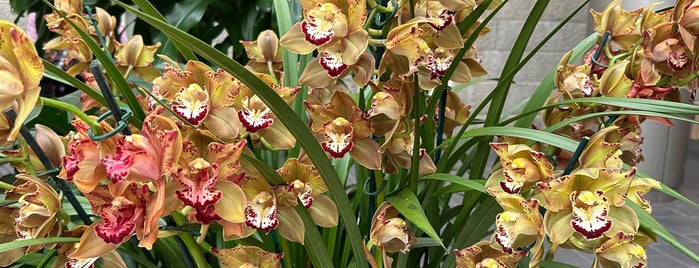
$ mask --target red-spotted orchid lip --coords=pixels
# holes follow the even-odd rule
[[[240,121],[247,131],[253,133],[261,129],[265,129],[269,127],[273,124],[274,119],[269,117],[271,110],[265,107],[264,109],[253,109],[245,108],[238,111],[238,117]]]
[[[95,226],[95,233],[107,243],[115,244],[119,244],[126,240],[134,231],[136,226],[135,222],[140,210],[134,202],[122,196],[117,196],[109,202],[101,206],[97,209],[99,214],[102,218],[102,222],[97,223]]]
[[[94,263],[100,258],[98,257],[91,257],[93,258],[77,259],[73,258],[69,258],[65,265],[66,268],[79,268],[90,267],[94,267]]]
[[[440,24],[437,24],[429,22],[428,24],[433,28],[436,30],[442,30],[453,23],[454,17],[448,10],[444,10],[435,18],[439,18]]]
[[[436,79],[440,76],[444,75],[451,64],[453,60],[453,56],[449,55],[445,57],[436,57],[432,56],[428,57],[426,62],[426,66],[431,72],[430,79]]]
[[[674,70],[678,71],[683,69],[687,66],[689,62],[689,58],[686,51],[685,51],[684,47],[680,47],[678,46],[677,48],[673,47],[673,48],[669,55],[667,59],[667,64]]]
[[[209,111],[209,95],[202,87],[197,84],[191,84],[186,88],[182,87],[175,97],[176,103],[171,106],[172,110],[183,118],[188,122],[196,126],[200,124],[206,117]]]
[[[203,224],[207,224],[214,220],[220,219],[216,215],[213,209],[214,204],[221,198],[222,192],[213,188],[218,180],[218,163],[211,164],[201,158],[197,158],[189,163],[190,168],[189,172],[185,172],[181,171],[172,175],[185,189],[176,190],[175,193],[178,199],[182,200],[185,205],[192,206],[197,212],[194,217]]]
[[[299,180],[296,180],[292,182],[289,186],[293,188],[294,192],[296,192],[300,201],[305,208],[310,208],[312,205],[314,200],[312,194],[312,186],[307,183],[305,183]]]
[[[572,203],[573,217],[571,221],[572,228],[588,239],[593,239],[601,237],[604,233],[610,229],[612,225],[612,221],[607,218],[609,208],[608,199],[600,189],[594,193],[589,191],[573,192],[571,193],[570,198]]]
[[[276,228],[279,222],[277,215],[276,197],[266,191],[263,191],[258,193],[255,197],[248,201],[248,205],[245,209],[245,221],[246,225],[265,232],[266,233],[275,228]]]
[[[329,76],[335,78],[339,77],[345,69],[347,69],[348,65],[344,64],[341,57],[341,53],[332,53],[328,51],[324,51],[319,58],[319,62],[322,67],[327,71]]]
[[[332,37],[334,36],[333,27],[333,23],[329,21],[324,20],[324,18],[320,18],[309,16],[309,18],[301,22],[301,28],[305,36],[305,40],[317,46],[320,46],[326,44],[331,41]]]
[[[514,211],[506,211],[499,214],[496,218],[496,232],[494,236],[495,241],[501,246],[504,252],[511,254],[513,253],[513,244],[517,234],[510,233],[516,223],[517,225],[517,219],[522,217],[526,217],[522,213]]]
[[[322,128],[322,132],[325,139],[321,144],[322,148],[334,158],[341,158],[353,148],[353,124],[340,116],[332,121],[324,124]]]

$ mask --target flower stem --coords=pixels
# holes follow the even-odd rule
[[[553,243],[547,252],[545,256],[545,260],[550,261],[552,261],[556,252],[558,248],[558,245]]]
[[[202,248],[190,234],[181,232],[178,232],[178,237],[175,239],[182,254],[184,254],[185,261],[193,261],[196,267],[203,268],[209,268],[210,266],[203,255]],[[170,225],[182,226],[187,222],[183,214],[179,213],[179,211],[176,211],[172,213],[171,212],[170,217],[166,217],[166,222]],[[188,265],[188,267],[193,267],[192,265]],[[190,254],[185,254],[188,252]]]
[[[89,116],[77,107],[73,105],[57,100],[44,97],[41,97],[41,101],[42,101],[44,105],[55,108],[60,109],[71,113],[86,123],[92,130],[96,135],[103,134],[99,124]]]
[[[201,245],[203,243],[209,228],[210,224],[202,224],[200,230],[200,235],[197,239],[196,242]]]
[[[417,193],[417,183],[419,171],[420,151],[420,107],[420,97],[418,77],[416,73],[412,76],[414,77],[413,108],[412,114],[414,127],[412,154],[410,173],[409,181],[408,185],[410,190],[414,193]]]
[[[8,183],[1,181],[0,182],[0,189],[2,189],[8,191],[14,189],[14,186]]]

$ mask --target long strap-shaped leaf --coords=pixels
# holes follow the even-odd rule
[[[507,77],[501,78],[495,90],[496,91],[490,104],[484,125],[487,126],[492,126],[497,124],[501,116],[508,93],[512,82],[514,78],[510,71],[514,69],[519,64],[528,43],[538,22],[550,0],[538,0],[529,14],[515,42],[507,60],[503,68],[504,72],[509,72]],[[484,172],[490,150],[488,145],[488,141],[482,141],[477,145],[476,154],[480,156],[474,160],[470,169],[471,177],[480,177]]]
[[[363,244],[361,234],[344,188],[330,161],[310,131],[303,122],[281,98],[278,94],[265,83],[252,74],[241,65],[230,58],[226,55],[193,36],[121,2],[115,0],[116,4],[131,12],[141,19],[151,24],[168,35],[191,48],[196,53],[228,72],[232,74],[252,90],[256,95],[260,97],[296,139],[314,164],[327,185],[329,189],[331,198],[335,201],[351,242],[356,262],[359,267],[367,267],[367,261],[364,255]]]
[[[136,5],[147,14],[159,19],[164,22],[167,22],[166,18],[147,0],[132,0]],[[170,39],[170,40],[175,47],[182,55],[186,60],[197,60],[196,55],[186,46],[177,41]]]
[[[553,79],[554,79],[557,68],[555,65],[541,82],[528,101],[522,111],[529,111],[541,106],[550,94],[552,89],[555,87]],[[588,49],[594,45],[597,40],[597,33],[593,33],[584,39],[574,47],[571,57],[571,61],[577,61],[586,53]],[[530,114],[516,121],[515,126],[520,127],[529,127],[536,117],[536,114]]]
[[[50,237],[48,238],[40,238],[21,240],[10,242],[0,244],[0,253],[8,251],[13,249],[25,247],[35,245],[45,244],[62,243],[73,243],[81,241],[79,237]]]

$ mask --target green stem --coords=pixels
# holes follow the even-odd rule
[[[29,147],[26,141],[23,137],[22,139],[18,139],[19,143],[22,153],[23,164],[24,164],[26,168],[28,173],[33,176],[36,176],[36,170],[33,165],[29,157]]]
[[[280,84],[276,77],[275,70],[274,72],[273,62],[271,61],[267,61],[267,63],[268,71],[273,80],[274,83],[278,85]]]
[[[11,163],[22,163],[26,160],[23,158],[0,158],[0,164]]]
[[[178,232],[178,236],[181,238],[189,252],[197,267],[202,268],[211,268],[203,254],[202,248],[190,234],[181,232]],[[179,213],[179,211],[174,211],[176,212],[171,213],[172,218],[177,226],[180,227],[186,224],[186,220],[183,214]]]
[[[415,73],[414,78],[413,112],[412,116],[413,118],[414,130],[413,143],[411,164],[409,182],[408,184],[410,189],[413,193],[417,193],[417,183],[419,171],[420,139],[420,97],[418,77]]]
[[[41,97],[41,100],[45,106],[56,108],[72,113],[86,123],[92,130],[96,135],[103,134],[99,124],[89,116],[76,106],[57,100],[44,97]]]
[[[363,27],[365,30],[369,30],[371,28],[371,24],[372,24],[376,14],[378,13],[378,9],[374,8],[373,8]]]
[[[1,181],[0,182],[0,189],[2,189],[8,191],[14,189],[14,186],[8,183]]]
[[[202,224],[200,230],[200,235],[196,241],[197,243],[201,245],[203,243],[209,228],[210,224]]]
[[[552,261],[556,252],[558,248],[558,245],[553,243],[547,252],[545,256],[545,260],[548,261]]]

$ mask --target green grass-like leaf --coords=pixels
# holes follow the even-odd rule
[[[553,79],[554,79],[557,68],[555,65],[552,69],[541,82],[532,95],[522,111],[529,111],[542,106],[550,94],[552,89],[555,87]],[[577,61],[594,45],[597,40],[598,33],[593,33],[584,39],[574,47],[571,57],[571,61]],[[530,114],[518,120],[515,125],[517,127],[529,127],[536,117],[536,114]]]
[[[4,243],[0,244],[0,253],[8,251],[13,249],[25,247],[35,245],[57,243],[72,243],[79,242],[81,238],[75,237],[50,237],[48,238],[40,238],[21,240]]]
[[[164,22],[167,22],[166,18],[147,0],[132,0],[143,12],[152,16],[159,19]],[[197,58],[195,54],[186,46],[177,41],[168,38],[167,40],[171,42],[180,53],[186,60],[196,60]],[[209,2],[208,1],[190,1],[193,2]],[[164,47],[168,46],[166,42],[163,46]]]
[[[413,192],[406,188],[402,190],[395,195],[388,196],[384,199],[395,207],[406,219],[414,224],[434,240],[437,241],[442,248],[446,249],[439,236],[431,225],[424,212],[419,201]]]
[[[489,193],[486,190],[482,181],[470,180],[469,179],[445,173],[435,173],[429,174],[421,177],[420,180],[438,180],[450,182],[459,185],[464,186],[470,189],[478,191],[487,194]]]
[[[367,261],[364,255],[362,237],[348,198],[345,193],[345,189],[327,156],[304,123],[280,97],[276,92],[238,63],[231,59],[226,55],[192,36],[155,18],[133,8],[119,1],[114,2],[160,30],[189,47],[198,54],[236,77],[262,99],[277,117],[287,128],[307,154],[328,186],[331,198],[335,201],[352,246],[357,265],[361,267],[367,267]]]

